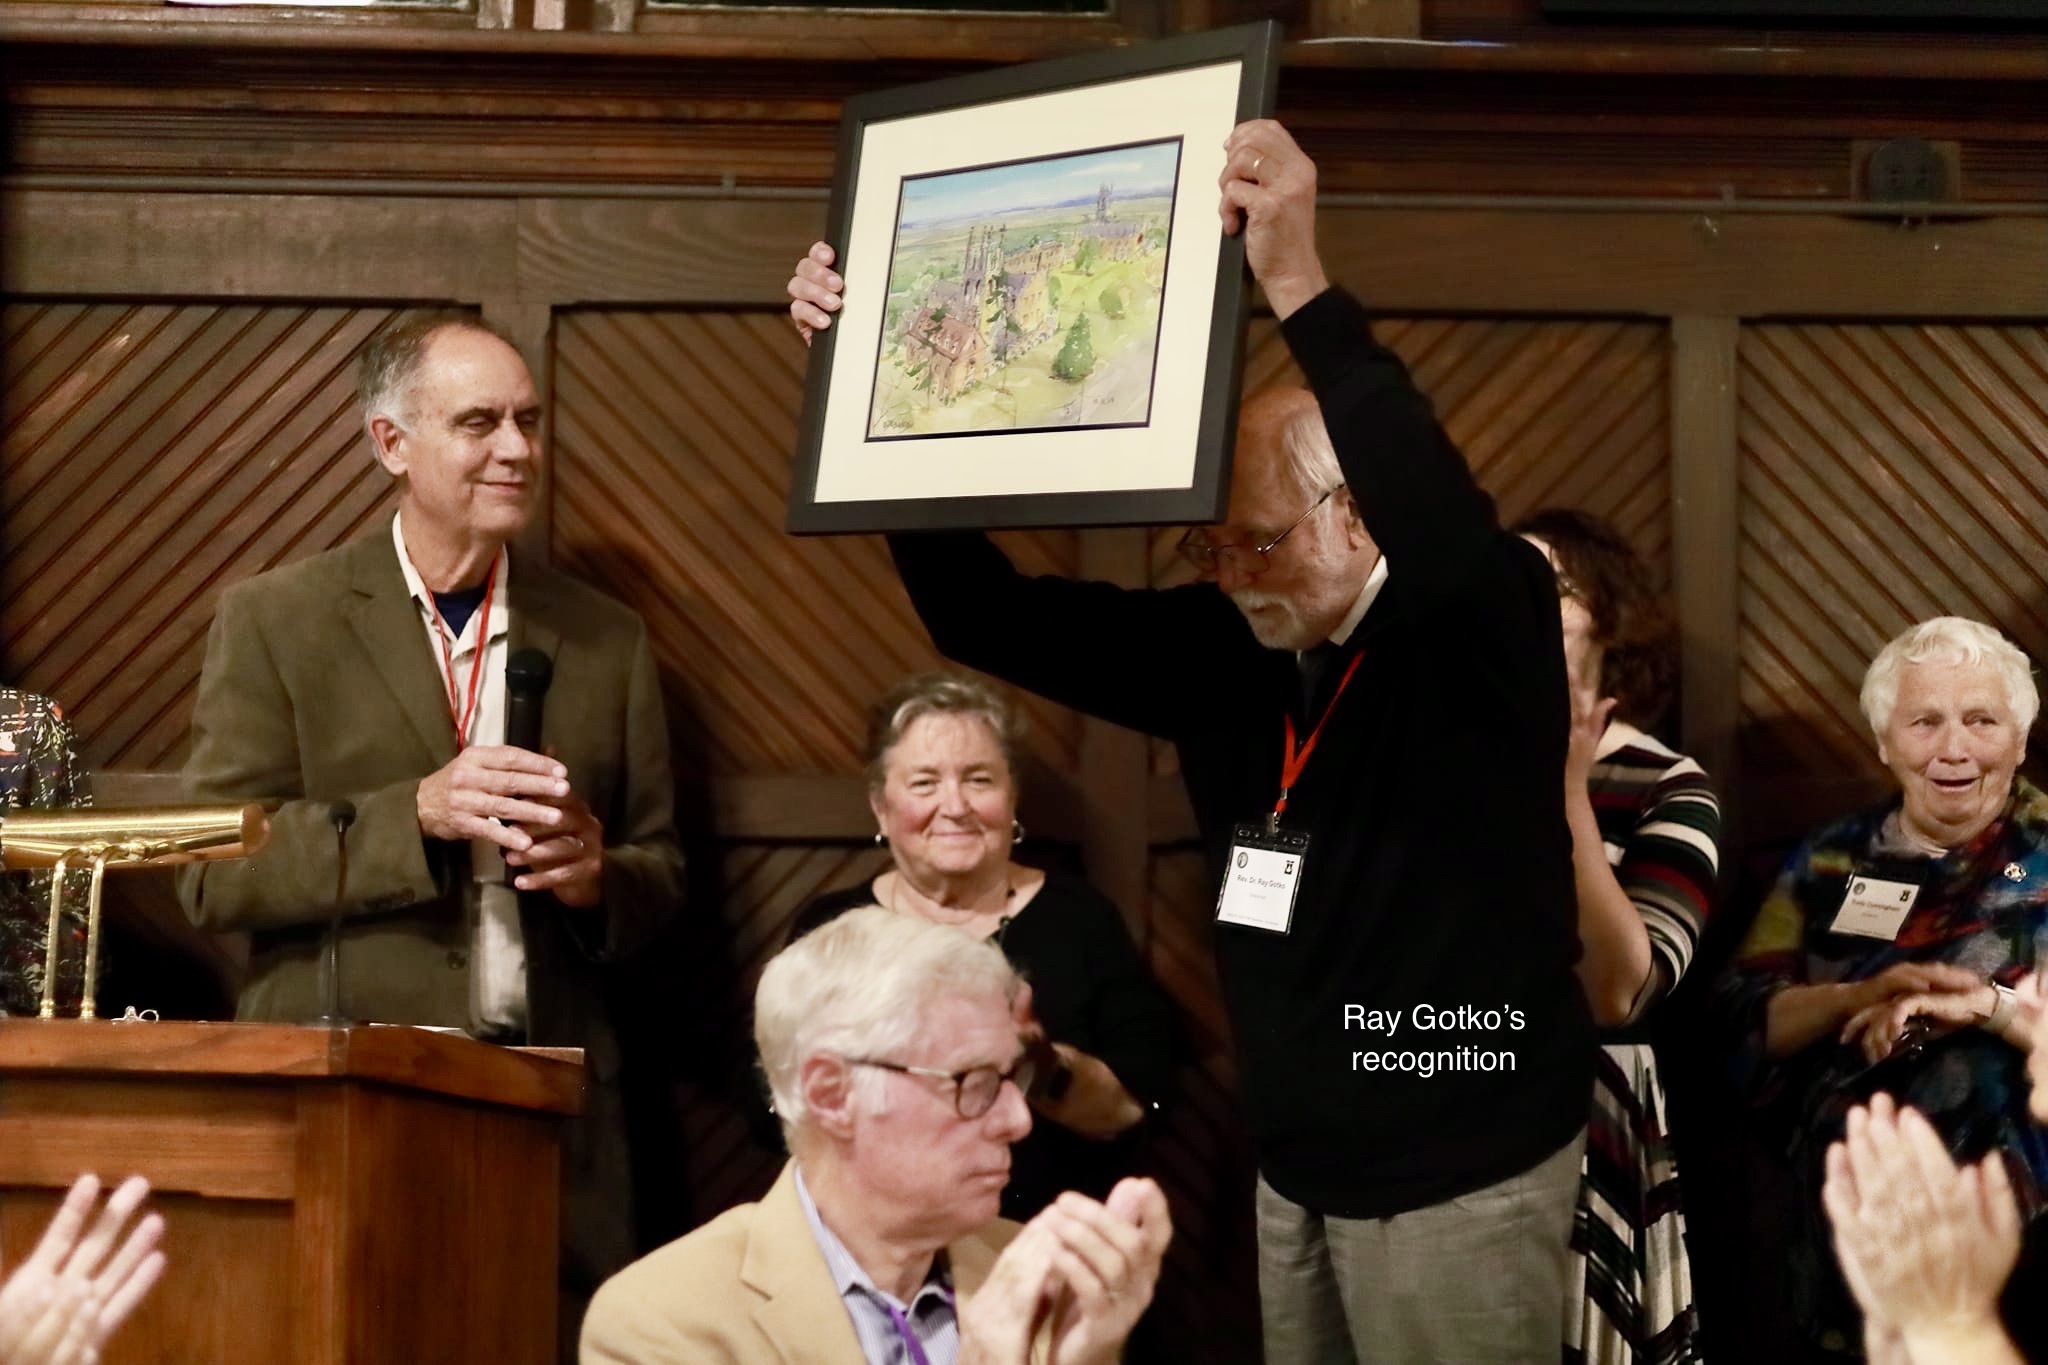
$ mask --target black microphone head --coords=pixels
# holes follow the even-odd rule
[[[506,674],[508,692],[515,696],[538,698],[544,696],[550,685],[552,677],[552,661],[548,654],[539,649],[529,647],[513,652],[507,661]]]
[[[340,800],[329,804],[328,815],[330,822],[338,832],[345,832],[353,823],[357,816],[357,811],[353,802],[346,800]]]

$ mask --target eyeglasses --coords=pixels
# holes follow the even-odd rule
[[[1202,573],[1213,573],[1225,559],[1241,573],[1254,574],[1265,571],[1270,565],[1269,557],[1274,550],[1336,492],[1338,485],[1324,491],[1293,523],[1262,545],[1247,546],[1239,543],[1216,544],[1207,539],[1207,530],[1200,528],[1189,529],[1177,544],[1177,551]]]
[[[1004,1082],[1014,1082],[1021,1092],[1028,1092],[1036,1072],[1030,1053],[1022,1054],[1008,1069],[999,1069],[992,1065],[984,1065],[953,1072],[901,1064],[879,1059],[855,1058],[846,1059],[852,1064],[945,1081],[954,1086],[956,1111],[963,1120],[980,1119],[994,1106]]]

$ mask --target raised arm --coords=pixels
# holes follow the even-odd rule
[[[1417,389],[1400,359],[1372,338],[1369,316],[1354,298],[1330,286],[1314,244],[1316,166],[1278,122],[1262,120],[1239,125],[1226,144],[1228,158],[1222,180],[1222,211],[1226,230],[1242,230],[1248,260],[1282,324],[1283,335],[1314,391],[1346,479],[1368,532],[1412,590],[1433,598],[1461,590],[1499,547],[1493,543],[1499,531],[1491,500],[1478,489],[1462,456],[1444,432],[1428,399]]]
[[[1145,733],[1172,738],[1189,728],[1218,689],[1262,654],[1229,601],[1207,585],[1152,591],[1020,572],[988,537],[977,532],[896,534],[889,538],[890,549],[912,601],[942,655],[1065,705]]]

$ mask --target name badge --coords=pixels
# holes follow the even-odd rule
[[[1920,887],[1917,883],[1885,879],[1859,872],[1850,877],[1841,906],[1829,928],[1830,933],[1867,937],[1890,942],[1895,940],[1917,897]]]
[[[1292,911],[1309,841],[1307,835],[1283,830],[1270,833],[1254,825],[1238,825],[1217,901],[1216,921],[1282,934],[1290,930]]]

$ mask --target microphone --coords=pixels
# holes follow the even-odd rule
[[[540,753],[544,701],[552,679],[552,661],[544,651],[528,647],[514,652],[508,660],[506,668],[507,701],[506,744]]]
[[[357,817],[356,807],[348,799],[331,803],[326,814],[337,838],[337,879],[330,921],[323,941],[321,971],[323,1014],[315,1023],[328,1028],[349,1027],[353,1022],[342,1015],[339,1002],[339,938],[345,898],[347,863],[346,833]]]
[[[552,679],[552,660],[543,650],[527,647],[511,653],[506,666],[507,705],[505,742],[510,746],[537,753],[541,752],[544,700]],[[518,868],[508,864],[504,869],[504,879],[509,885],[518,874]]]

